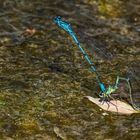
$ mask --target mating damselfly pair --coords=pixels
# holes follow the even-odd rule
[[[136,106],[133,100],[132,95],[132,90],[129,78],[126,78],[117,76],[116,82],[112,85],[108,85],[110,86],[107,88],[106,88],[104,83],[102,82],[98,73],[95,66],[91,61],[88,56],[83,49],[80,44],[76,37],[74,32],[70,24],[67,22],[63,20],[62,19],[60,16],[58,16],[54,18],[54,22],[61,28],[70,34],[73,39],[77,45],[83,55],[85,59],[89,65],[91,70],[96,76],[97,81],[98,81],[101,92],[100,91],[99,96],[103,101],[107,99],[115,99],[110,95],[115,92],[119,87],[118,84],[119,86],[120,81],[126,81],[127,85],[128,85],[130,98],[132,105],[135,110],[140,110],[140,108]]]

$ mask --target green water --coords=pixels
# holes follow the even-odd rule
[[[88,64],[81,66],[84,60],[81,54],[69,35],[65,32],[56,26],[52,19],[57,15],[61,15],[66,20],[71,23],[79,41],[91,59],[94,59],[94,62],[103,82],[107,85],[115,82],[117,75],[130,78],[133,90],[133,95],[138,106],[140,102],[140,73],[140,51],[139,47],[140,43],[140,0],[133,1],[129,0],[80,0],[75,1],[73,0],[29,0],[0,0],[0,139],[4,140],[90,140],[138,140],[140,137],[140,114],[124,115],[120,115],[103,111],[95,105],[89,102],[84,96],[90,96],[97,97],[100,90],[94,74],[90,73]],[[119,90],[115,93],[125,96],[125,100],[130,103],[126,83],[122,82]]]

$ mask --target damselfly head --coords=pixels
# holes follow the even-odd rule
[[[102,98],[104,93],[102,92],[100,92],[99,94],[99,98],[100,96]]]
[[[57,23],[59,23],[57,22],[61,20],[61,16],[57,16],[54,18],[54,22]]]

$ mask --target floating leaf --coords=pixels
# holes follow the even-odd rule
[[[68,139],[66,134],[63,132],[65,131],[63,131],[59,128],[55,126],[54,129],[55,134],[63,140],[67,140]]]
[[[140,113],[140,112],[139,112],[135,110],[134,110],[132,106],[126,103],[119,100],[112,100],[108,102],[104,101],[104,102],[102,101],[101,103],[100,98],[94,98],[90,96],[86,96],[87,99],[95,104],[104,110],[108,111],[115,112],[122,114],[129,114],[136,113]]]

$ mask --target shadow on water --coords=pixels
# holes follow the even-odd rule
[[[138,140],[140,136],[140,114],[134,114],[127,116],[104,112],[83,97],[88,95],[96,97],[100,91],[94,74],[90,74],[87,63],[81,66],[84,60],[81,54],[68,34],[60,29],[53,23],[53,19],[56,15],[60,15],[69,22],[71,23],[79,41],[96,66],[104,83],[108,85],[116,80],[117,75],[129,77],[131,81],[133,90],[133,95],[138,106],[140,102],[139,74],[140,54],[139,46],[140,42],[139,38],[140,28],[140,4],[139,0],[131,1],[122,1],[114,0],[110,1],[102,0],[79,0],[75,1],[63,0],[52,1],[52,0],[31,1],[25,0],[20,1],[18,0],[1,0],[0,3],[0,115],[0,139],[7,140],[21,139],[60,140],[58,139],[69,140],[92,140],[111,139],[115,140],[122,139],[126,140],[130,139]],[[120,94],[123,92],[127,95],[127,101],[129,101],[127,93],[127,88],[123,82],[120,89],[117,93]]]

